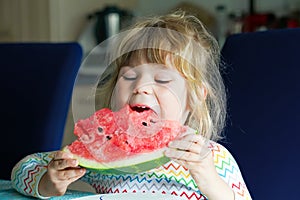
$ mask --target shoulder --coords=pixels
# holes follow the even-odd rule
[[[233,176],[235,180],[240,179],[238,180],[243,180],[240,168],[237,163],[236,160],[230,152],[222,145],[216,142],[210,141],[209,142],[209,146],[207,146],[211,149],[213,156],[215,167],[219,175],[225,179],[232,179]]]
[[[213,156],[215,167],[217,172],[222,179],[229,185],[230,185],[235,193],[236,199],[251,199],[251,197],[248,190],[246,185],[241,171],[236,160],[230,152],[222,145],[216,142],[210,141],[209,142],[209,148],[211,149]]]
[[[209,140],[208,143],[208,147],[212,152],[212,153],[217,155],[221,154],[229,156],[232,156],[228,149],[221,144],[211,140]]]
[[[237,163],[235,159],[231,153],[227,148],[222,145],[218,143],[213,141],[209,141],[208,147],[212,152],[214,161],[216,168],[218,168],[222,169],[225,167],[236,168],[239,172],[239,168]]]

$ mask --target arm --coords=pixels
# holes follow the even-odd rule
[[[213,154],[214,162],[218,175],[223,179],[226,184],[230,186],[234,192],[235,196],[235,200],[250,200],[252,199],[245,183],[242,174],[236,161],[232,155],[226,148],[219,144],[215,143],[211,143],[209,148],[211,148]]]
[[[62,195],[66,192],[68,185],[84,175],[85,169],[77,168],[78,162],[74,159],[72,159],[70,155],[64,152],[58,151],[59,152],[38,153],[30,155],[26,157],[17,163],[13,169],[11,177],[13,186],[16,190],[25,195],[32,196],[42,199],[52,196],[58,196]]]
[[[37,153],[27,156],[18,162],[14,167],[11,174],[11,179],[12,185],[16,190],[24,195],[31,196],[39,198],[44,198],[38,194],[38,188],[39,182],[41,178],[47,171],[47,166],[51,159],[52,159],[50,151],[46,153]]]
[[[65,194],[69,185],[84,175],[86,171],[85,169],[78,166],[78,160],[73,158],[72,154],[61,151],[56,151],[58,152],[53,153],[53,158],[48,164],[47,168],[47,172],[41,177],[40,182],[38,186],[38,192],[43,196],[61,196]]]
[[[192,133],[183,136],[175,140],[169,144],[170,149],[166,152],[166,156],[170,157],[179,164],[188,168],[200,191],[207,197],[212,200],[232,199],[251,199],[249,193],[243,180],[239,169],[231,154],[221,145],[205,139],[199,135],[196,135]]]

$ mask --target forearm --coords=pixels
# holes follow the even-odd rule
[[[250,194],[245,183],[238,165],[234,158],[228,150],[222,146],[218,144],[216,144],[213,149],[215,167],[218,175],[223,181],[233,192],[235,200],[250,200],[252,199]]]
[[[42,176],[46,173],[47,169],[47,163],[52,159],[49,157],[49,153],[37,153],[28,156],[24,158],[15,165],[13,169],[11,174],[11,178],[12,186],[19,192],[25,195],[40,198],[44,198],[38,194],[38,188],[39,182]]]
[[[192,175],[198,187],[202,194],[203,194],[210,200],[225,200],[223,199],[230,200],[234,200],[234,192],[230,186],[221,178],[215,170],[211,170],[205,171],[204,170],[194,171],[193,169],[192,174],[194,175]]]
[[[229,151],[221,145],[217,143],[211,142],[209,148],[212,150],[213,160],[209,159],[210,155],[206,158],[207,159],[202,161],[202,165],[196,168],[190,169],[190,173],[191,173],[199,189],[204,195],[213,200],[224,199],[228,200],[232,199],[239,200],[250,200],[252,199],[244,181],[240,170],[238,165],[233,157]]]
[[[219,176],[215,176],[214,178],[211,178],[203,184],[203,178],[202,181],[201,188],[199,188],[202,193],[210,200],[225,200],[223,199],[230,200],[234,200],[234,191],[230,188],[228,184],[223,181]]]

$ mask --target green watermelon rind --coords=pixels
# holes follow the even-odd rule
[[[166,157],[163,153],[165,150],[165,148],[160,149],[149,153],[145,153],[139,154],[129,157],[126,159],[113,162],[109,163],[105,163],[103,164],[94,160],[84,158],[78,155],[72,153],[68,148],[69,147],[64,147],[63,151],[73,154],[73,157],[77,159],[79,163],[79,166],[83,167],[91,171],[103,174],[113,174],[117,175],[126,174],[135,174],[144,172],[165,164],[170,161],[170,158]]]

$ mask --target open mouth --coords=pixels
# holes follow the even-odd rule
[[[144,121],[141,123],[145,126],[149,126],[152,123],[157,123],[158,119],[157,113],[150,107],[146,105],[134,105],[130,106],[131,110],[139,113],[141,113],[150,111],[151,112],[152,110],[151,118],[149,115],[148,122]]]
[[[147,111],[151,109],[152,108],[142,105],[144,106],[134,105],[136,106],[131,106],[131,109],[134,111],[141,113],[145,111]]]

